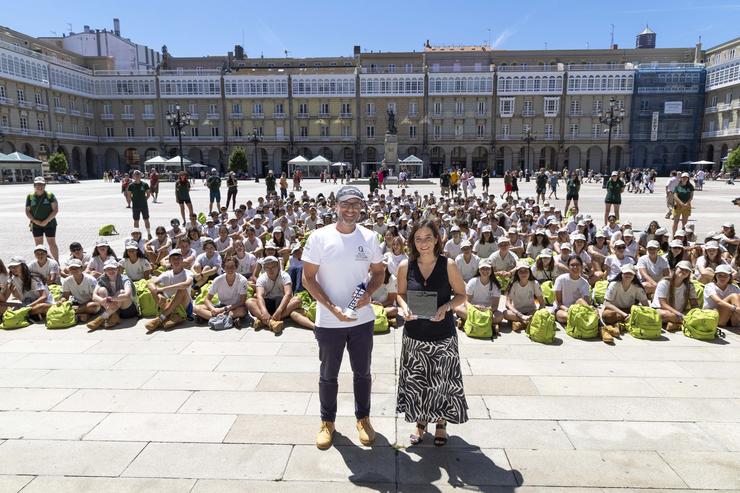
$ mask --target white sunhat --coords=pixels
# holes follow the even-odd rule
[[[17,266],[22,264],[26,264],[26,260],[21,256],[12,256],[10,260],[7,265],[8,267],[12,267]]]
[[[106,269],[114,268],[117,269],[119,268],[119,265],[117,261],[113,259],[109,259],[105,261],[103,268]]]
[[[722,264],[715,268],[715,273],[721,273],[729,275],[732,275],[732,268],[727,264]]]
[[[634,265],[630,263],[629,263],[622,266],[621,265],[620,271],[623,273],[627,273],[636,274],[636,269]]]
[[[683,243],[679,240],[675,240],[675,239],[669,243],[669,247],[672,248],[682,248],[684,247]]]
[[[654,240],[650,240],[647,244],[647,248],[654,248],[659,249],[660,247],[660,245],[658,241]]]

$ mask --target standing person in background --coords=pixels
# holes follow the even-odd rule
[[[236,211],[236,198],[238,190],[238,180],[234,172],[232,171],[228,173],[227,182],[227,197],[226,208],[228,209],[230,203],[233,203],[232,211]]]
[[[665,215],[665,219],[671,219],[674,205],[674,197],[673,192],[679,180],[677,170],[672,170],[670,176],[665,186],[666,199],[667,211]]]
[[[673,191],[674,200],[673,223],[672,232],[674,237],[678,227],[679,221],[682,223],[682,228],[685,229],[688,219],[691,214],[691,203],[693,199],[694,187],[691,183],[689,174],[684,172],[681,176]]]
[[[217,172],[216,168],[212,168],[210,176],[207,177],[206,183],[209,189],[209,214],[213,209],[213,205],[215,201],[218,209],[216,210],[220,210],[220,203],[221,197],[220,193],[221,179]]]
[[[444,170],[440,177],[440,181],[441,197],[448,197],[450,194],[451,180],[451,176],[448,170]]]
[[[705,173],[703,169],[701,169],[696,173],[695,177],[697,186],[697,190],[702,191],[705,178]]]
[[[374,195],[376,191],[379,187],[379,181],[378,174],[374,171],[373,170],[369,179],[369,192],[370,196]]]
[[[156,168],[152,168],[149,177],[149,186],[151,194],[153,198],[153,203],[157,203],[159,188],[159,176]]]
[[[347,185],[340,188],[336,195],[337,223],[313,231],[305,245],[303,256],[303,285],[317,302],[317,308],[314,334],[318,344],[320,361],[319,398],[321,405],[321,427],[315,443],[319,449],[328,449],[332,444],[337,407],[338,377],[345,346],[349,354],[354,380],[355,414],[360,442],[366,446],[374,444],[375,434],[369,419],[371,400],[371,360],[373,344],[374,312],[370,306],[371,296],[383,283],[385,276],[385,267],[377,235],[369,229],[357,226],[361,211],[365,206],[363,194],[356,187]],[[364,292],[356,302],[355,310],[356,318],[349,318],[345,312],[356,291],[367,279],[369,270],[370,278]]]
[[[538,173],[536,177],[536,203],[539,204],[541,199],[545,203],[545,196],[548,179],[546,173],[541,169]]]
[[[520,200],[518,182],[520,178],[519,173],[520,172],[516,171],[512,173],[511,178],[511,192],[516,194],[517,200]]]
[[[127,204],[126,208],[131,208],[131,205],[130,198],[127,192],[128,191],[128,187],[131,181],[129,177],[128,173],[126,173],[121,180],[121,193],[123,194]]]
[[[481,176],[482,180],[482,190],[487,194],[489,190],[490,182],[490,173],[488,168],[485,168],[482,172]]]
[[[299,191],[300,189],[300,184],[301,172],[299,168],[294,170],[293,179],[293,191]]]
[[[577,213],[580,212],[578,204],[581,181],[579,174],[574,170],[567,181],[566,188],[566,202],[564,210],[567,214],[571,202],[572,200]]]
[[[276,178],[274,174],[273,170],[269,170],[267,176],[265,177],[266,193],[266,197],[269,198],[273,195],[276,195]]]
[[[548,199],[554,194],[555,199],[558,200],[557,194],[558,180],[559,176],[557,172],[552,172],[549,178],[550,192],[548,195]]]
[[[46,191],[46,180],[42,177],[36,177],[34,180],[34,192],[30,194],[26,197],[25,208],[26,216],[30,222],[30,227],[35,245],[43,244],[44,236],[46,237],[49,249],[52,257],[57,260],[59,255],[57,243],[55,238],[56,234],[57,222],[55,218],[58,213],[58,203],[54,194]]]
[[[384,166],[384,161],[383,164],[377,174],[378,184],[378,188],[381,189],[385,188],[384,181],[386,172]]]
[[[280,196],[283,200],[287,198],[288,194],[288,185],[287,176],[285,172],[284,171],[281,175],[279,183],[280,191]]]
[[[183,220],[183,224],[187,223],[185,212],[185,205],[187,205],[189,212],[189,217],[193,215],[193,208],[190,196],[190,189],[191,185],[188,179],[187,171],[182,171],[178,173],[178,178],[175,184],[176,201],[179,205],[181,216]]]
[[[145,227],[149,238],[151,239],[151,230],[149,218],[148,204],[148,200],[151,195],[151,191],[149,185],[141,180],[142,174],[138,169],[133,172],[134,181],[129,184],[127,191],[127,200],[132,206],[132,212],[135,229],[138,228],[140,219],[143,216]]]
[[[619,178],[619,174],[616,170],[611,173],[610,179],[606,183],[606,190],[604,220],[604,224],[608,224],[608,218],[611,210],[614,209],[614,214],[618,223],[619,219],[619,212],[621,204],[621,194],[623,193],[625,186],[624,182]]]
[[[503,199],[505,194],[507,197],[511,197],[512,187],[512,175],[510,171],[506,171],[504,175],[504,185],[505,189],[504,193],[501,194],[501,198]]]

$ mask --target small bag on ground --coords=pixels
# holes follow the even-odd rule
[[[77,322],[75,312],[71,302],[65,301],[64,303],[52,305],[47,312],[46,317],[46,325],[47,329],[65,329],[74,326]]]
[[[693,308],[684,317],[682,327],[684,335],[691,338],[708,341],[713,340],[719,335],[718,326],[719,314],[717,310]]]
[[[490,339],[493,335],[492,320],[492,312],[489,310],[480,310],[471,304],[466,304],[467,316],[464,326],[464,331],[469,337],[476,338]]]
[[[598,324],[599,320],[599,316],[596,310],[592,307],[576,303],[572,305],[568,308],[568,312],[566,327],[566,334],[577,339],[589,339],[598,337],[599,333]]]
[[[374,333],[378,334],[387,333],[389,330],[389,323],[387,315],[383,306],[374,304],[371,304],[375,315]]]
[[[654,308],[638,305],[633,305],[630,311],[630,315],[627,321],[626,326],[629,333],[634,337],[640,339],[651,339],[653,340],[661,338],[662,324],[662,320],[658,311]]]
[[[532,341],[546,344],[550,344],[554,342],[556,329],[556,320],[554,315],[550,310],[543,308],[536,311],[533,315],[527,327],[526,332]]]
[[[29,316],[31,311],[31,307],[24,307],[16,309],[7,309],[4,313],[2,319],[2,329],[14,329],[23,328],[29,326],[30,324]]]

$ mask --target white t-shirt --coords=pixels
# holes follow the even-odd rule
[[[658,282],[651,304],[651,307],[656,308],[661,308],[660,299],[663,298],[668,302],[669,298],[670,279],[664,279]],[[683,312],[687,304],[687,287],[685,283],[682,284],[674,290],[674,299],[673,308]],[[693,285],[689,284],[689,297],[696,298],[696,292]]]
[[[53,274],[58,276],[60,272],[60,267],[57,261],[51,257],[47,257],[47,260],[44,266],[40,266],[37,260],[35,259],[28,264],[29,271],[32,273],[35,273],[39,275],[45,280],[49,279],[51,276]]]
[[[664,276],[664,269],[669,269],[669,265],[666,259],[661,256],[657,256],[656,262],[654,263],[650,260],[649,255],[646,254],[639,258],[637,265],[638,273],[640,269],[645,269],[652,280],[656,282],[660,281]],[[640,274],[640,279],[644,281],[644,280]]]
[[[499,250],[492,254],[489,258],[494,272],[505,271],[510,271],[515,268],[516,264],[518,260],[518,256],[511,252],[507,252],[506,256],[502,256],[501,251]]]
[[[174,274],[173,270],[169,269],[157,277],[158,285],[164,288],[163,291],[166,297],[170,297],[176,294],[176,289],[166,289],[166,287],[183,282],[189,277],[192,281],[194,274],[190,270],[184,269],[179,274]],[[190,293],[189,288],[186,292]]]
[[[219,252],[223,251],[231,247],[233,243],[232,238],[227,236],[225,240],[221,240],[220,236],[214,240],[216,246],[216,250]]]
[[[455,262],[462,276],[464,281],[467,282],[476,276],[478,270],[479,258],[476,254],[471,254],[471,258],[469,262],[466,262],[464,258],[464,254],[460,253],[455,259]]]
[[[560,291],[562,299],[562,307],[567,308],[573,304],[579,299],[584,298],[588,299],[589,293],[589,284],[584,278],[580,277],[575,280],[570,278],[570,274],[565,273],[557,277],[554,284],[554,291],[556,292]],[[557,299],[555,303],[557,306]]]
[[[608,279],[612,279],[616,276],[621,272],[621,267],[628,264],[634,264],[633,259],[625,255],[621,261],[617,256],[613,254],[607,257],[604,262],[605,267],[609,269],[608,272]]]
[[[542,297],[542,292],[539,283],[534,280],[530,280],[523,288],[518,281],[514,281],[507,295],[516,309],[526,315],[533,314],[536,310],[535,297]]]
[[[246,252],[243,258],[236,257],[239,265],[238,266],[237,272],[242,275],[245,276],[253,274],[255,270],[257,262],[257,258],[252,253]]]
[[[373,293],[371,297],[372,301],[377,304],[381,304],[385,303],[389,295],[397,293],[397,279],[395,275],[391,275],[387,284],[382,284],[380,288]],[[369,281],[369,275],[368,277],[368,283]]]
[[[393,275],[397,275],[398,268],[400,264],[403,260],[407,260],[408,256],[404,253],[397,255],[393,254],[391,250],[384,255],[384,256],[388,263],[388,268],[389,272]]]
[[[647,296],[644,290],[632,283],[630,283],[629,287],[626,291],[623,289],[621,281],[611,281],[608,285],[605,295],[605,301],[608,301],[622,310],[629,311],[630,307],[635,304],[643,304],[643,302],[647,302]]]
[[[466,293],[468,296],[468,302],[474,305],[480,305],[489,307],[492,306],[493,299],[502,295],[498,287],[489,279],[488,284],[484,285],[481,281],[479,277],[474,277],[467,282],[466,287]]]
[[[448,252],[449,258],[454,259],[463,252],[461,246],[463,240],[461,239],[457,244],[452,238],[445,243],[444,252]]]
[[[357,286],[364,282],[367,277],[371,264],[382,263],[382,253],[376,234],[372,231],[362,227],[356,227],[354,231],[348,234],[340,233],[335,226],[319,228],[311,234],[305,246],[302,258],[304,262],[319,266],[317,280],[332,303],[340,307],[347,307]],[[375,319],[374,312],[369,305],[358,310],[358,320],[349,323],[338,320],[323,304],[319,303],[317,308],[316,325],[320,327],[345,327],[370,322]]]
[[[473,251],[481,258],[486,258],[498,250],[497,243],[494,241],[486,243],[481,243],[479,239],[473,247]]]
[[[212,257],[209,258],[205,252],[196,257],[195,264],[199,265],[201,268],[212,267],[217,267],[217,273],[221,272],[222,259],[219,253],[215,252]]]
[[[275,280],[270,279],[267,272],[262,272],[256,282],[256,287],[261,287],[264,291],[264,299],[281,299],[284,295],[284,286],[292,284],[292,281],[289,274],[281,270]]]
[[[78,285],[73,276],[66,277],[62,284],[62,289],[63,293],[69,293],[77,301],[82,304],[90,302],[93,294],[97,285],[97,280],[89,274],[83,273],[83,280]]]
[[[225,305],[232,305],[238,303],[241,297],[247,293],[248,284],[247,279],[242,275],[236,272],[235,279],[231,286],[227,281],[227,274],[223,274],[215,278],[209,290],[209,295],[218,295],[219,303]]]
[[[119,261],[119,265],[124,269],[124,273],[134,282],[143,279],[146,271],[152,269],[150,262],[146,259],[140,258],[134,263],[131,262],[128,257],[126,257]]]
[[[244,245],[247,252],[252,253],[257,250],[262,248],[263,244],[261,240],[257,237],[252,240],[246,237],[243,241]]]
[[[732,294],[740,293],[740,288],[736,285],[732,284],[728,284],[724,291],[720,290],[716,283],[712,282],[705,286],[704,291],[704,309],[717,309],[717,304],[711,298],[712,295],[717,295],[721,300]]]

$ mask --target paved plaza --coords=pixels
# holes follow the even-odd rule
[[[494,342],[459,337],[462,367],[471,420],[462,426],[449,425],[451,440],[445,448],[435,448],[429,440],[409,448],[411,426],[394,412],[401,330],[374,337],[372,420],[379,434],[375,447],[360,446],[354,424],[351,372],[346,354],[341,374],[336,446],[322,453],[313,445],[319,422],[317,347],[312,332],[288,326],[281,337],[249,329],[215,332],[192,326],[146,335],[142,324],[128,322],[119,329],[88,334],[83,326],[51,332],[38,325],[15,331],[0,331],[0,492],[127,492],[358,491],[451,491],[540,492],[740,490],[740,335],[728,331],[726,339],[708,343],[669,333],[660,341],[637,340],[625,334],[614,346],[573,339],[559,331],[555,346],[532,343],[525,335],[505,332]],[[117,254],[132,223],[118,184],[95,181],[74,185],[48,185],[60,200],[59,242],[62,253],[76,239],[89,250],[102,224],[113,223],[122,235],[110,237]],[[22,203],[31,186],[0,186],[0,256],[31,255],[32,243]],[[737,224],[740,210],[731,204],[738,188],[714,181],[696,194],[694,219],[700,236],[729,219]],[[666,224],[661,178],[655,195],[624,194],[623,215],[641,230],[652,218]],[[154,226],[179,216],[171,183],[161,184],[161,204],[150,205]],[[604,210],[601,184],[583,184],[581,207],[599,222]],[[240,182],[240,202],[264,192],[264,184]],[[207,191],[199,182],[193,193],[196,210],[205,210]],[[309,193],[327,192],[339,186],[306,182]],[[521,195],[534,195],[534,183],[523,183]],[[492,180],[492,191],[502,192],[502,180]],[[419,192],[439,191],[437,186],[422,185]]]

